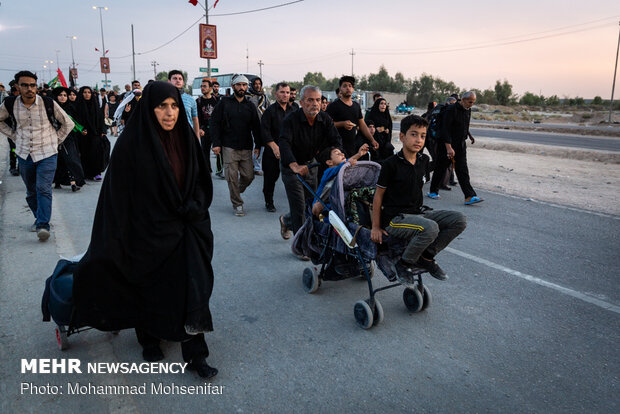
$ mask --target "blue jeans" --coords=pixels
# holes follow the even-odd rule
[[[25,160],[18,156],[19,164],[19,171],[23,181],[26,186],[26,200],[36,219],[35,224],[37,229],[44,228],[49,231],[50,227],[49,222],[51,217],[52,207],[52,186],[57,164],[57,154],[36,162],[33,161],[30,155]]]

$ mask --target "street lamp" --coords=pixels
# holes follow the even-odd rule
[[[95,10],[99,9],[100,19],[101,30],[102,42],[102,53],[103,57],[105,57],[105,53],[106,51],[104,41],[104,35],[102,17],[102,10],[108,10],[108,7],[104,6],[93,6],[91,7]],[[107,73],[104,73],[105,79],[105,85],[103,86],[107,87]]]
[[[48,82],[52,79],[51,74],[51,64],[55,63],[54,62],[53,60],[45,60],[45,63],[48,65],[44,65],[44,68],[47,68],[48,72]]]
[[[43,74],[47,68],[47,65],[43,65],[43,70],[44,68]],[[45,82],[42,78],[42,82],[45,83]],[[43,76],[42,77],[43,79]]]

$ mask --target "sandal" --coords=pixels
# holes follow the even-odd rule
[[[464,204],[466,205],[470,205],[478,203],[483,201],[485,201],[477,196],[473,196],[469,201],[465,201]]]
[[[427,192],[427,197],[428,197],[432,199],[441,199],[441,196],[438,194],[433,192],[429,192],[428,194]]]

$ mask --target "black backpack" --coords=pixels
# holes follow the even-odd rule
[[[449,105],[441,104],[435,107],[431,112],[429,119],[428,135],[433,139],[437,139],[440,133],[441,129],[441,124],[443,115],[448,106]]]
[[[3,103],[8,112],[9,116],[4,122],[15,131],[17,127],[16,119],[14,113],[14,106],[17,96],[10,96],[4,99]],[[45,96],[40,96],[43,100],[45,108],[46,113],[49,121],[55,130],[58,131],[61,127],[60,122],[55,118],[54,113],[54,103],[53,99]]]

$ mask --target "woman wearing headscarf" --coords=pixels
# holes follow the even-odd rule
[[[78,191],[84,184],[84,174],[76,141],[84,128],[75,119],[75,110],[72,103],[68,100],[69,89],[64,87],[56,87],[52,92],[54,99],[73,121],[75,125],[71,132],[59,147],[58,156],[58,162],[54,180],[56,188],[60,188],[63,185],[70,185],[73,192]]]
[[[376,151],[376,156],[378,160],[382,160],[394,154],[394,148],[391,142],[392,130],[392,120],[387,107],[387,101],[383,98],[379,98],[374,103],[370,111],[366,116],[366,123],[371,119],[374,123],[376,131],[375,138],[379,144],[379,147]]]
[[[208,348],[203,334],[213,330],[209,302],[213,286],[213,271],[211,266],[213,239],[208,209],[212,199],[212,182],[199,142],[188,124],[180,93],[168,82],[154,82],[145,86],[143,98],[116,143],[99,197],[89,248],[74,272],[74,291],[75,311],[72,326],[90,326],[107,331],[135,328],[139,343],[143,346],[143,358],[148,361],[157,361],[164,357],[159,345],[160,339],[181,342],[183,358],[201,377],[210,378],[218,372],[207,364]]]
[[[119,105],[115,91],[111,91],[108,96],[108,98],[106,118],[112,119],[112,122],[110,126],[110,132],[112,136],[118,136],[117,129],[117,125],[116,120],[113,119],[116,111]]]
[[[89,86],[84,86],[79,89],[77,100],[75,104],[77,120],[85,129],[87,133],[81,136],[78,141],[84,173],[87,178],[91,178],[97,181],[102,181],[101,173],[106,167],[106,154],[101,153],[106,149],[102,144],[102,140],[106,139],[104,131],[104,115],[99,106],[98,100]]]

